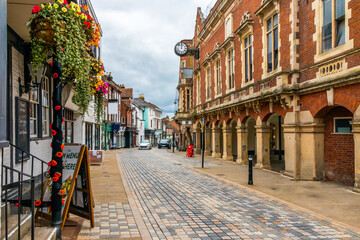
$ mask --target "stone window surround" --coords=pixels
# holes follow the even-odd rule
[[[322,29],[323,7],[323,0],[315,0],[312,4],[312,9],[315,13],[314,22],[316,31],[313,35],[313,41],[316,42],[316,53],[314,57],[314,62],[316,63],[335,56],[353,48],[354,47],[354,43],[353,39],[350,40],[349,26],[348,22],[351,17],[352,12],[349,8],[349,2],[352,0],[345,0],[345,44],[335,47],[325,52],[322,52]]]
[[[216,53],[211,56],[211,57],[213,65],[214,73],[214,80],[213,78],[214,84],[214,90],[215,98],[217,98],[221,96],[222,92],[222,81],[221,76],[222,72],[221,63],[222,65],[221,56],[221,51],[217,51],[219,52],[213,52]],[[220,90],[218,94],[217,95],[218,90],[217,87],[216,70],[217,72],[216,66],[216,62],[219,61],[220,61],[219,72],[220,70],[219,74],[220,80],[219,78],[220,84]]]
[[[254,78],[249,81],[246,84],[245,79],[245,46],[244,39],[248,37],[251,34],[253,37],[252,43],[253,41],[254,43],[253,26],[254,21],[251,16],[250,12],[245,12],[242,18],[242,19],[241,23],[239,27],[235,32],[236,35],[238,35],[240,44],[241,62],[241,71],[242,75],[241,82],[241,87],[245,87],[250,84],[254,83]],[[253,47],[252,56],[254,60],[254,49]],[[252,70],[253,74],[254,74],[254,66]]]
[[[263,72],[262,79],[267,78],[277,73],[282,71],[282,68],[280,64],[281,62],[281,37],[280,39],[281,31],[281,20],[280,7],[279,0],[263,0],[262,3],[263,3],[261,7],[255,12],[255,15],[259,17],[260,24],[262,25],[262,32],[263,46],[262,53],[263,61],[262,66]],[[266,27],[267,20],[275,14],[278,14],[278,68],[268,73],[267,70],[267,31]]]
[[[233,37],[233,30],[232,32],[233,26],[233,15],[231,12],[225,19],[224,23],[225,25],[225,39],[230,38],[228,37]],[[230,32],[231,33],[227,34],[228,32],[227,25],[228,21],[231,21],[230,26],[231,30],[230,28]]]
[[[233,52],[233,67],[234,77],[235,75],[236,70],[235,65],[236,65],[235,58],[236,52],[235,54],[234,47],[234,41],[235,37],[228,37],[220,47],[221,48],[223,49],[225,53],[225,57],[226,77],[225,86],[226,84],[226,94],[227,94],[235,90],[235,83],[234,81],[234,86],[230,89],[229,90],[228,81],[229,83],[228,74],[228,67],[229,69],[228,62],[228,52],[232,50]]]

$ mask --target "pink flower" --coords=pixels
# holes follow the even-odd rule
[[[32,10],[33,15],[34,14],[41,11],[41,7],[40,7],[36,5],[35,5]]]

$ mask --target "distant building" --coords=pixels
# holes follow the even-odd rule
[[[153,104],[145,101],[144,95],[140,95],[139,98],[134,98],[133,105],[135,108],[137,118],[136,121],[136,125],[139,132],[139,139],[138,143],[144,139],[150,140],[153,145],[157,145],[157,142],[161,139],[163,134],[162,127],[162,123],[161,119],[162,111],[160,108]]]

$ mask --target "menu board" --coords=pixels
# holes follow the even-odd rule
[[[30,131],[29,126],[30,122],[29,107],[29,102],[25,100],[18,97],[16,97],[15,106],[15,136],[16,146],[23,150],[27,152],[30,152]],[[16,148],[15,159],[17,163],[21,161],[21,159],[25,159],[23,160],[29,159],[29,155],[26,153]]]

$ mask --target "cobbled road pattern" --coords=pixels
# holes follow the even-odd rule
[[[190,158],[186,158],[173,154],[161,149],[154,149],[149,151],[130,150],[119,153],[118,158],[125,178],[128,184],[144,222],[153,240],[154,239],[268,239],[360,239],[360,235],[350,230],[345,229],[334,224],[298,210],[294,210],[290,206],[268,198],[260,193],[249,190],[245,187],[235,186],[191,169],[195,166],[199,166],[200,162]]]

